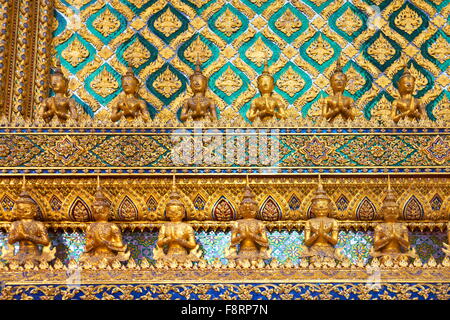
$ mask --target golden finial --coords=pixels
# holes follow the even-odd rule
[[[247,173],[246,178],[246,186],[249,187],[249,177]]]
[[[268,63],[268,59],[266,59],[264,63],[264,68],[262,74],[265,74],[270,75]]]
[[[400,78],[400,79],[404,77],[413,77],[413,76],[410,72],[409,68],[408,67],[406,63],[403,69],[403,72]]]
[[[26,190],[26,177],[27,176],[23,175],[22,184],[22,190]]]
[[[391,191],[391,183],[390,176],[388,173],[388,191]]]
[[[63,72],[62,71],[61,64],[59,59],[56,59],[55,66],[53,69],[53,74],[58,74],[64,76]]]

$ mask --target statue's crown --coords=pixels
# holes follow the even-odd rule
[[[242,201],[241,200],[241,205],[246,203],[257,204],[254,193],[252,191],[248,184],[244,191],[244,195]]]
[[[94,195],[94,204],[97,205],[108,206],[109,204],[106,197],[105,196],[103,192],[103,190],[101,186],[97,186],[97,189]]]
[[[130,67],[128,67],[126,73],[122,76],[122,80],[123,79],[127,77],[133,78],[138,81],[138,80],[135,75],[132,68]]]
[[[52,68],[54,76],[55,75],[57,74],[63,76],[61,77],[65,77],[63,72],[62,72],[60,60],[58,59],[57,58],[55,65],[55,66],[56,67]]]
[[[414,78],[414,77],[411,73],[408,67],[407,66],[406,64],[403,70],[403,72],[400,78],[401,79],[405,77],[410,77]]]
[[[318,181],[317,189],[314,194],[314,196],[312,200],[313,202],[316,200],[322,199],[326,199],[326,200],[330,201],[330,199],[328,195],[327,194],[324,189],[321,181],[319,177],[319,183]]]

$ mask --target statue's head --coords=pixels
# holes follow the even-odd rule
[[[55,93],[66,93],[67,91],[68,85],[68,81],[66,77],[64,75],[61,68],[59,60],[58,59],[56,66],[53,71],[53,72],[50,76],[50,83],[51,87]]]
[[[175,187],[171,190],[170,199],[168,202],[166,206],[166,215],[169,220],[173,222],[178,222],[182,221],[185,216],[185,209],[184,204],[180,201],[180,196]]]
[[[393,222],[397,221],[400,211],[399,206],[396,200],[395,194],[394,194],[389,185],[388,189],[387,194],[383,201],[383,203],[381,209],[381,213],[383,217],[386,222]]]
[[[275,85],[274,84],[274,79],[270,73],[269,74],[268,65],[266,61],[265,66],[263,72],[257,79],[257,83],[258,89],[262,95],[263,94],[272,93],[274,89]]]
[[[196,93],[204,93],[206,92],[208,80],[206,76],[201,71],[199,62],[197,61],[194,73],[190,76],[190,86],[193,92]]]
[[[103,193],[102,189],[99,185],[95,194],[95,199],[93,203],[93,214],[95,221],[103,222],[108,221],[110,212],[110,205]]]
[[[411,94],[414,92],[415,84],[415,78],[406,67],[405,68],[402,75],[399,80],[398,85],[398,89],[401,95],[407,94]]]
[[[135,76],[131,68],[128,68],[126,74],[122,76],[122,87],[123,91],[127,94],[133,94],[137,92],[138,90],[139,85],[139,81]]]
[[[257,203],[255,199],[255,196],[251,190],[249,186],[247,186],[244,192],[244,196],[239,208],[239,210],[243,218],[246,219],[256,218],[258,209]]]
[[[21,220],[22,219],[34,219],[34,218],[37,214],[38,208],[36,203],[31,197],[29,193],[24,189],[23,189],[19,196],[19,198],[16,202],[16,209],[15,214],[17,218],[17,219]]]
[[[331,76],[330,81],[331,86],[334,92],[343,92],[345,89],[347,82],[347,77],[342,70],[342,68],[340,64],[340,60],[338,59],[335,71],[333,73]]]
[[[311,211],[312,214],[316,217],[325,217],[329,216],[332,212],[331,200],[326,193],[323,188],[322,184],[319,181],[318,187],[312,200]]]

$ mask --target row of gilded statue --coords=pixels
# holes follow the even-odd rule
[[[46,228],[42,222],[34,220],[37,209],[37,205],[24,187],[16,203],[15,212],[16,221],[10,225],[7,244],[2,250],[2,259],[18,265],[48,263],[55,259],[56,248],[52,248]],[[230,244],[225,253],[225,257],[240,266],[250,265],[259,266],[264,265],[264,260],[271,259],[271,251],[264,222],[257,219],[258,206],[251,188],[247,185],[239,209],[242,219],[233,221]],[[92,209],[95,221],[86,228],[86,242],[84,251],[79,260],[81,264],[96,265],[106,265],[119,262],[127,262],[130,258],[130,252],[122,239],[121,231],[118,225],[109,221],[110,205],[103,193],[101,186],[98,184]],[[153,255],[154,260],[164,263],[181,263],[201,261],[202,251],[196,240],[193,227],[187,222],[182,222],[187,211],[174,184],[165,211],[166,216],[170,221],[161,225]],[[319,180],[317,189],[312,200],[311,211],[314,217],[307,220],[304,227],[304,243],[300,254],[311,262],[342,262],[346,259],[336,245],[338,241],[339,224],[337,220],[331,217],[332,211],[331,201]],[[380,259],[383,263],[388,260],[408,263],[417,258],[415,250],[411,248],[407,226],[397,220],[400,210],[389,184],[386,196],[382,205],[381,212],[384,217],[384,222],[380,222],[374,229],[374,241],[371,256]],[[450,256],[450,246],[445,244],[444,252]],[[14,247],[17,242],[19,247],[16,253]]]
[[[217,120],[216,106],[212,100],[206,96],[208,85],[208,79],[202,72],[197,64],[194,73],[189,78],[193,96],[185,100],[180,113],[180,120],[184,122],[188,120],[198,121],[207,120]],[[146,123],[151,118],[146,106],[146,102],[138,96],[139,81],[130,69],[122,77],[122,91],[112,110],[110,118],[115,123],[123,118],[129,121],[140,119]],[[273,76],[269,73],[267,63],[263,72],[257,79],[257,86],[261,96],[252,99],[251,106],[246,117],[252,122],[256,120],[265,121],[273,119],[281,119],[286,117],[285,107],[282,101],[273,95],[275,84]],[[67,96],[68,86],[68,80],[58,65],[51,75],[50,83],[55,95],[44,100],[41,116],[45,122],[50,122],[54,117],[60,122],[64,122],[70,118],[76,121],[77,115],[75,101]],[[357,113],[353,99],[344,95],[345,88],[348,80],[338,60],[336,69],[331,76],[330,83],[333,94],[321,100],[322,104],[322,117],[331,122],[339,117],[345,120],[353,120]],[[419,99],[414,97],[415,79],[406,67],[398,83],[400,98],[393,101],[391,117],[396,123],[402,119],[419,120],[425,116],[424,108]]]

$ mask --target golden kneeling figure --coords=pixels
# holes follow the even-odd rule
[[[251,106],[247,114],[247,118],[252,122],[256,119],[260,119],[261,121],[265,121],[270,120],[274,118],[281,119],[285,118],[284,106],[282,101],[272,95],[275,87],[274,79],[270,73],[269,74],[267,63],[266,64],[263,73],[258,77],[257,82],[258,89],[261,96],[256,98],[251,102]]]
[[[121,231],[117,225],[108,221],[110,210],[109,205],[100,187],[99,187],[95,195],[95,200],[93,204],[93,213],[95,222],[89,225],[86,231],[86,242],[85,249],[80,258],[80,263],[96,266],[103,262],[108,265],[116,261],[124,262],[129,260],[130,254],[126,246],[123,242],[122,239]]]
[[[139,81],[133,74],[132,69],[128,69],[127,73],[122,77],[122,86],[123,92],[120,93],[118,100],[115,106],[113,107],[111,117],[111,121],[115,122],[119,121],[123,116],[127,121],[132,121],[139,118],[146,122],[150,120],[150,116],[146,106],[146,102],[138,97]]]
[[[34,220],[38,209],[37,205],[25,189],[21,193],[19,198],[16,203],[16,208],[14,213],[17,218],[11,225],[8,236],[8,249],[3,248],[1,257],[10,263],[14,261],[20,265],[24,265],[28,262],[37,265],[42,262],[49,262],[55,259],[56,248],[51,249],[51,245],[46,228],[42,222]],[[14,252],[14,244],[19,242],[19,249],[17,253]]]
[[[423,117],[424,112],[423,107],[419,99],[415,98],[413,94],[415,86],[415,78],[411,74],[406,67],[398,83],[398,90],[400,95],[400,99],[394,100],[392,107],[392,114],[391,116],[395,123],[402,119],[419,120]]]
[[[217,120],[216,107],[214,103],[210,98],[206,97],[206,93],[208,86],[208,78],[201,72],[200,67],[198,61],[193,75],[190,76],[190,86],[194,95],[185,101],[183,106],[181,110],[180,120],[184,122],[191,118],[194,121],[200,121],[208,119],[212,121]]]
[[[417,256],[414,249],[411,249],[409,239],[408,230],[405,224],[396,221],[400,211],[393,192],[389,186],[387,194],[382,204],[381,212],[384,217],[384,222],[374,228],[374,244],[370,253],[373,258],[379,257],[382,262],[389,260],[400,262],[402,260],[407,261],[411,258],[416,258]]]
[[[352,98],[343,95],[347,82],[347,77],[342,71],[339,60],[338,60],[337,64],[336,69],[332,75],[330,80],[330,84],[333,91],[333,95],[328,97],[323,100],[322,109],[322,116],[331,123],[340,115],[344,120],[351,120],[355,119],[356,111],[353,105],[354,102]]]
[[[450,257],[450,244],[447,243],[443,243],[444,247],[443,249],[442,249],[445,254]],[[448,242],[450,243],[450,222],[448,223],[447,224],[447,230]]]
[[[230,246],[226,251],[225,257],[228,259],[237,261],[238,265],[243,265],[248,264],[255,265],[263,263],[263,260],[270,258],[271,251],[268,240],[266,230],[264,223],[256,218],[258,207],[254,195],[248,186],[244,193],[244,197],[239,208],[241,216],[244,218],[234,222],[231,232],[231,242]]]
[[[199,246],[196,242],[193,227],[188,223],[182,222],[183,217],[185,217],[185,208],[183,204],[180,200],[180,196],[174,188],[171,193],[169,202],[167,203],[166,210],[166,215],[170,220],[170,222],[165,223],[160,227],[157,243],[153,253],[153,258],[158,261],[164,262],[177,261],[177,262],[196,261],[200,260],[202,253],[200,250]]]
[[[54,92],[56,96],[49,97],[43,100],[43,107],[41,112],[41,116],[46,123],[50,122],[55,117],[62,123],[66,122],[68,119],[72,119],[76,121],[78,117],[76,109],[75,101],[67,96],[68,86],[68,79],[64,75],[58,62],[53,74],[50,75],[50,86]]]
[[[310,257],[311,262],[320,261],[341,260],[345,259],[341,252],[341,250],[335,247],[338,241],[339,226],[337,220],[328,216],[332,214],[331,200],[325,192],[321,183],[319,183],[318,188],[312,201],[311,212],[315,217],[307,220],[305,226],[305,246],[301,247],[303,248],[302,257]]]

